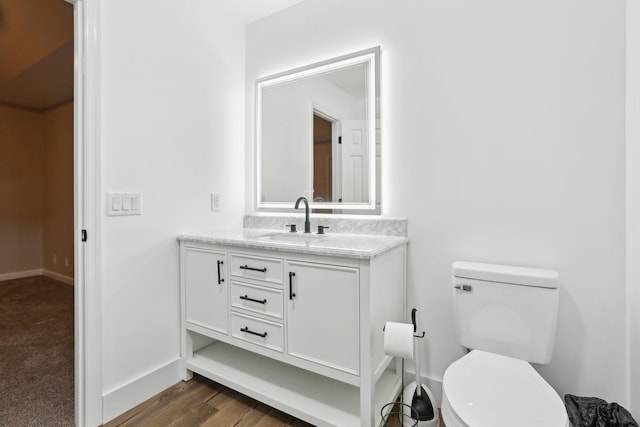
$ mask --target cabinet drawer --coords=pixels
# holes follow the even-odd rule
[[[283,264],[282,260],[278,259],[237,254],[230,254],[230,272],[232,277],[258,280],[269,283],[278,284],[282,284],[283,268]]]
[[[280,320],[283,318],[283,296],[281,290],[236,282],[231,282],[231,304],[233,309],[240,309],[273,317]]]
[[[281,352],[283,352],[284,342],[282,325],[275,323],[232,312],[231,314],[232,334],[233,337]]]

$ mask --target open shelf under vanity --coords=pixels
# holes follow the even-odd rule
[[[360,388],[292,366],[222,342],[216,342],[193,354],[193,358],[187,361],[187,368],[246,395],[315,425],[360,426]],[[389,366],[378,379],[374,401],[375,408],[380,408],[388,401],[390,394],[397,394],[400,388],[394,368]],[[381,416],[378,412],[375,425],[379,425]]]

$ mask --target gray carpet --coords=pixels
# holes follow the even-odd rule
[[[41,276],[0,282],[0,426],[74,426],[74,341],[73,286]]]

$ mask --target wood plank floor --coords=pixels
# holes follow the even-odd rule
[[[193,379],[188,382],[181,382],[162,392],[104,425],[104,427],[225,427],[310,427],[311,425],[201,376],[195,374]],[[400,423],[395,416],[386,427],[399,427]]]
[[[104,425],[106,427],[152,427],[169,426],[192,427],[273,427],[280,426],[307,427],[311,425],[196,374],[190,382],[181,382],[166,390]]]

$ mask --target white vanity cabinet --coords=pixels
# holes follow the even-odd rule
[[[382,405],[394,400],[400,390],[400,362],[383,353],[383,328],[385,321],[405,321],[406,242],[402,240],[388,249],[343,255],[324,250],[300,250],[284,245],[237,244],[180,236],[181,278],[182,365],[185,381],[195,372],[315,425],[324,426],[372,426],[380,424]]]

